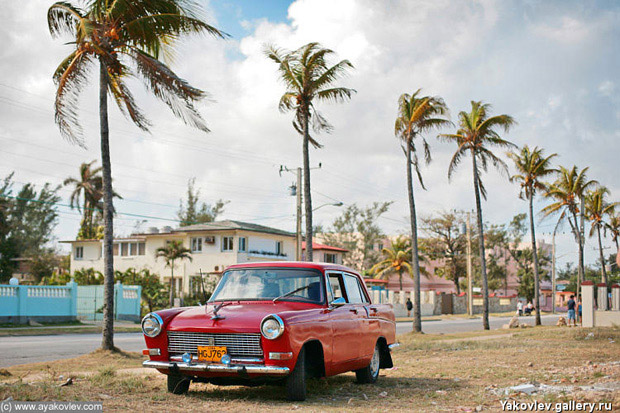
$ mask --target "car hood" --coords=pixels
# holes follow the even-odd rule
[[[192,307],[176,315],[170,322],[168,326],[168,331],[194,331],[201,332],[217,330],[219,332],[249,332],[256,333],[260,332],[260,324],[263,318],[270,314],[278,314],[286,323],[291,322],[309,312],[313,312],[322,308],[317,305],[305,303],[279,301],[275,303],[269,301],[227,302],[216,314],[222,318],[212,320],[214,307],[211,303],[206,306]]]

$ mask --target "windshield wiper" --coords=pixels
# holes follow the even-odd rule
[[[289,296],[306,289],[309,288],[310,285],[306,285],[306,286],[301,287],[287,293],[278,297],[274,298],[273,301],[274,303],[278,300]]]

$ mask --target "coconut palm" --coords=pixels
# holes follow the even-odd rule
[[[156,250],[156,258],[164,258],[166,266],[170,267],[171,271],[169,304],[172,308],[175,294],[174,273],[174,269],[175,261],[185,259],[192,260],[191,250],[183,246],[182,241],[169,241],[165,247],[161,247]]]
[[[541,325],[541,317],[539,307],[540,300],[539,275],[539,265],[535,233],[533,205],[534,196],[538,190],[544,190],[547,186],[540,180],[545,177],[557,171],[551,167],[551,159],[558,155],[554,153],[548,156],[544,156],[542,148],[535,147],[531,149],[526,145],[518,152],[509,152],[507,155],[513,160],[517,173],[510,178],[512,182],[516,182],[520,184],[521,189],[520,198],[528,200],[529,206],[529,214],[533,264],[534,282],[534,295],[536,315],[535,325]]]
[[[113,97],[119,109],[141,129],[148,131],[150,124],[140,109],[127,85],[126,80],[131,77],[138,77],[155,96],[169,106],[173,113],[187,124],[206,132],[208,128],[193,104],[206,96],[204,92],[190,85],[178,76],[165,64],[158,60],[161,55],[171,59],[174,43],[181,35],[206,32],[218,37],[224,36],[221,32],[201,20],[201,12],[196,3],[182,0],[91,0],[82,7],[67,1],[56,2],[48,9],[48,24],[52,36],[69,35],[71,39],[72,52],[60,63],[53,76],[57,89],[55,103],[55,120],[63,136],[73,143],[84,145],[78,117],[79,97],[86,86],[92,65],[99,65],[99,104],[104,214],[104,246],[103,250],[105,279],[104,296],[104,320],[102,349],[113,350],[113,256],[112,252],[113,234],[113,195],[111,177],[108,118],[108,93]]]
[[[322,147],[310,134],[310,125],[316,133],[322,130],[330,132],[333,128],[325,118],[314,108],[314,102],[343,102],[349,99],[355,91],[349,88],[333,86],[335,82],[353,68],[352,64],[347,60],[343,60],[331,66],[327,62],[326,58],[334,53],[332,50],[323,48],[318,43],[312,42],[292,52],[270,46],[265,49],[266,56],[279,65],[279,73],[281,81],[285,84],[286,90],[279,101],[279,108],[280,112],[294,111],[293,128],[302,136],[303,166],[303,194],[305,206],[307,250],[305,256],[307,261],[312,261],[313,257],[312,241],[313,237],[309,150],[309,144],[316,148]]]
[[[94,239],[98,237],[98,232],[95,226],[95,214],[103,216],[103,205],[102,201],[103,193],[103,181],[100,167],[93,167],[95,160],[88,163],[83,163],[80,165],[78,178],[69,177],[63,181],[63,186],[73,186],[73,190],[70,196],[70,205],[72,209],[75,208],[84,215],[83,216],[78,234],[78,239]],[[113,197],[121,199],[123,198],[113,190]]]
[[[603,220],[606,215],[613,215],[618,204],[617,202],[611,203],[606,201],[605,197],[610,194],[609,190],[603,186],[599,186],[599,187],[586,193],[585,200],[585,213],[586,217],[591,223],[589,235],[591,237],[596,233],[598,239],[599,251],[599,256],[601,264],[601,269],[602,283],[607,284],[607,276],[601,236],[601,228],[604,228],[605,223]]]
[[[579,170],[576,165],[569,169],[560,165],[555,182],[549,185],[545,193],[545,197],[555,201],[541,210],[547,216],[557,213],[559,213],[558,223],[567,219],[572,230],[579,249],[578,282],[578,289],[579,289],[584,276],[583,227],[579,224],[578,215],[583,213],[583,205],[585,201],[585,195],[587,191],[598,184],[596,180],[588,180],[586,174],[589,167]]]
[[[490,147],[509,148],[516,146],[500,136],[496,129],[502,129],[506,132],[516,123],[512,117],[505,114],[493,116],[489,116],[491,105],[480,102],[471,101],[471,112],[460,111],[459,116],[459,129],[453,134],[443,134],[439,137],[446,141],[456,143],[458,147],[450,162],[448,170],[448,178],[451,179],[456,169],[466,155],[470,154],[472,158],[473,180],[476,205],[480,258],[480,265],[483,295],[483,326],[487,331],[490,327],[489,322],[488,281],[487,274],[482,211],[481,202],[481,196],[486,200],[487,194],[480,176],[482,171],[486,171],[489,163],[502,172],[508,174],[507,165],[491,151]]]
[[[384,259],[373,266],[369,271],[375,278],[384,279],[395,273],[399,276],[400,291],[402,291],[402,281],[403,273],[413,274],[413,269],[411,263],[411,247],[410,242],[407,238],[398,236],[391,244],[391,248],[383,248],[382,252]]]
[[[608,220],[605,225],[605,230],[609,230],[611,234],[613,240],[616,246],[617,252],[620,255],[619,237],[620,239],[620,214],[616,213],[616,211],[610,211],[608,214]]]
[[[411,245],[414,285],[413,313],[414,317],[414,331],[421,332],[420,276],[420,268],[418,255],[419,251],[418,246],[417,225],[412,170],[412,165],[415,170],[419,182],[423,189],[425,188],[420,170],[420,164],[418,156],[418,151],[415,145],[416,139],[421,140],[424,159],[427,163],[431,161],[430,146],[422,134],[432,129],[452,124],[446,118],[448,110],[443,100],[439,97],[421,96],[421,89],[411,94],[404,93],[400,96],[398,102],[398,114],[395,124],[395,134],[400,140],[406,157],[407,175],[407,184],[410,213],[411,237]]]

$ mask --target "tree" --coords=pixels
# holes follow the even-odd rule
[[[331,49],[322,48],[317,42],[312,42],[292,52],[270,46],[265,49],[266,56],[279,65],[278,69],[281,81],[285,84],[286,90],[280,99],[279,108],[280,112],[294,111],[293,128],[302,136],[303,168],[303,194],[305,206],[306,227],[305,236],[307,242],[305,256],[307,261],[313,261],[313,236],[309,147],[310,143],[315,149],[322,146],[310,135],[310,125],[316,133],[324,130],[329,133],[333,128],[326,119],[314,107],[315,101],[322,102],[343,102],[349,99],[355,91],[349,88],[333,86],[335,82],[354,67],[348,60],[343,60],[330,67],[326,58],[334,53]]]
[[[193,104],[205,97],[205,93],[179,77],[166,65],[158,60],[161,54],[170,59],[176,39],[182,35],[205,32],[218,37],[225,36],[220,31],[204,22],[198,17],[201,11],[195,3],[178,0],[117,0],[113,1],[93,0],[85,4],[85,9],[66,1],[55,2],[48,11],[48,26],[53,37],[67,35],[72,37],[70,44],[73,50],[59,65],[53,76],[57,89],[55,103],[55,120],[62,135],[70,141],[84,146],[80,125],[78,120],[79,96],[87,84],[90,66],[99,63],[99,106],[102,173],[104,236],[103,249],[105,280],[104,295],[102,349],[114,351],[113,332],[113,298],[114,294],[113,241],[113,197],[110,160],[107,93],[114,98],[119,110],[141,129],[148,131],[150,123],[140,109],[126,83],[127,77],[139,77],[155,96],[169,106],[173,113],[185,123],[208,133],[208,128]]]
[[[541,148],[535,147],[531,150],[526,144],[519,153],[515,152],[509,152],[508,155],[514,162],[517,173],[511,177],[511,181],[519,183],[521,188],[520,198],[528,200],[529,206],[529,211],[530,229],[533,259],[534,283],[534,298],[536,314],[535,325],[541,325],[541,318],[539,306],[540,301],[539,278],[539,263],[537,255],[537,248],[535,234],[533,200],[537,190],[544,190],[546,187],[541,179],[557,171],[551,167],[551,159],[558,155],[555,153],[545,157]]]
[[[620,239],[620,214],[614,211],[610,211],[608,214],[608,221],[606,222],[605,229],[611,232],[612,239],[616,246],[617,254],[620,254],[619,237]]]
[[[174,278],[174,267],[175,261],[186,259],[192,261],[191,251],[187,248],[184,247],[182,241],[170,241],[165,247],[161,247],[156,250],[156,258],[162,258],[166,261],[166,266],[170,267],[171,271],[170,290],[169,304],[172,308],[175,293]]]
[[[359,207],[355,204],[347,206],[340,216],[335,219],[329,231],[325,232],[320,231],[323,241],[329,245],[346,249],[349,251],[343,259],[343,264],[353,268],[361,272],[373,266],[379,258],[379,254],[374,249],[374,245],[381,241],[385,236],[383,232],[377,223],[377,221],[383,214],[387,212],[392,202],[375,202],[371,205],[366,207]]]
[[[134,268],[129,268],[124,272],[116,271],[116,281],[128,285],[138,285],[142,287],[141,292],[142,307],[146,307],[147,312],[150,312],[165,308],[168,304],[169,294],[168,286],[161,283],[158,275],[145,268],[141,270],[137,270]]]
[[[103,208],[101,200],[103,196],[103,179],[101,173],[101,167],[93,168],[94,160],[89,163],[83,163],[80,165],[78,178],[68,177],[63,182],[63,186],[72,186],[73,190],[70,196],[70,205],[72,209],[77,208],[83,215],[78,234],[77,239],[101,239],[103,235],[100,224],[100,219],[94,220],[98,212],[102,216]],[[113,191],[113,197],[122,198],[120,195]]]
[[[395,273],[399,276],[400,291],[402,291],[402,277],[405,272],[411,275],[414,272],[410,261],[411,259],[411,250],[410,241],[404,237],[400,236],[392,242],[391,248],[384,248],[382,252],[384,259],[373,266],[369,271],[376,278],[385,279]]]
[[[483,328],[489,330],[489,320],[488,283],[484,242],[484,235],[481,196],[486,200],[487,194],[480,176],[482,171],[487,171],[488,164],[490,163],[501,172],[508,174],[508,168],[504,161],[496,156],[489,147],[508,148],[516,146],[500,136],[496,129],[502,129],[506,132],[516,123],[512,117],[505,114],[493,116],[489,116],[490,105],[481,102],[471,101],[471,112],[460,111],[459,116],[459,128],[455,134],[441,134],[441,138],[449,142],[454,142],[458,147],[449,164],[448,177],[450,179],[463,158],[468,154],[472,156],[473,179],[477,216],[477,220],[480,256],[480,265],[482,280],[483,304]]]
[[[418,152],[415,145],[416,139],[422,140],[423,154],[426,164],[431,161],[430,147],[422,134],[436,128],[452,124],[447,118],[448,110],[443,100],[439,97],[421,96],[421,88],[410,95],[406,93],[400,96],[398,102],[398,113],[395,123],[395,135],[400,141],[406,157],[406,171],[410,218],[413,274],[414,281],[413,320],[414,331],[421,332],[420,274],[416,210],[415,204],[412,171],[414,167],[420,186],[425,189],[419,166]]]
[[[459,233],[459,226],[463,225],[462,212],[454,210],[439,212],[434,216],[422,217],[422,229],[427,236],[425,241],[425,245],[431,259],[436,259],[443,263],[443,270],[441,275],[445,278],[454,282],[456,288],[457,294],[460,294],[460,275],[466,271],[466,264],[465,260],[466,250],[466,239],[464,235]]]
[[[585,273],[583,228],[578,219],[578,214],[583,214],[583,207],[586,191],[599,183],[593,180],[588,180],[587,176],[588,166],[580,171],[576,165],[570,169],[560,166],[557,175],[555,182],[549,185],[545,193],[545,197],[555,201],[541,210],[547,216],[558,213],[560,214],[558,220],[562,221],[566,218],[568,221],[573,233],[579,249],[578,272],[577,287],[579,289]]]
[[[228,202],[220,199],[213,205],[204,203],[200,204],[200,190],[195,188],[195,178],[188,180],[187,198],[185,206],[182,199],[180,202],[180,207],[177,214],[181,227],[195,224],[206,223],[215,221],[220,214],[223,213],[224,207]]]
[[[601,264],[601,282],[607,284],[608,282],[605,264],[601,235],[601,228],[604,228],[605,224],[603,220],[606,215],[614,215],[615,208],[618,204],[617,202],[609,203],[604,197],[610,193],[607,188],[603,186],[600,186],[594,190],[589,190],[585,196],[585,214],[587,219],[591,222],[591,226],[589,236],[592,237],[596,231],[598,241],[600,262]]]

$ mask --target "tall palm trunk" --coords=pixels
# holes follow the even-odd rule
[[[104,205],[103,209],[104,229],[103,251],[104,265],[104,295],[103,318],[102,349],[107,350],[114,350],[113,330],[114,324],[114,274],[113,251],[113,198],[110,155],[109,144],[109,135],[107,101],[107,69],[104,63],[100,61],[100,98],[99,102],[100,106],[100,124],[103,189]]]
[[[576,212],[573,212],[574,224],[575,237],[578,243],[578,269],[577,292],[577,298],[580,298],[581,290],[581,283],[584,278],[584,268],[583,264],[584,262],[583,239]]]
[[[174,292],[175,288],[174,279],[174,260],[172,260],[171,263],[171,275],[170,286],[169,305],[171,307],[173,307],[174,303]]]
[[[486,267],[486,259],[484,241],[483,222],[482,213],[479,183],[480,185],[475,153],[472,149],[473,170],[475,195],[477,214],[477,222],[479,234],[479,240],[480,258],[482,282],[483,304],[483,327],[486,331],[490,329],[489,322],[489,302],[488,283]]]
[[[304,186],[304,194],[306,223],[306,255],[305,260],[312,262],[313,260],[313,238],[312,215],[311,190],[310,185],[310,174],[309,151],[309,115],[308,108],[303,109],[303,154]]]
[[[422,332],[421,319],[420,275],[418,252],[417,223],[413,189],[412,164],[412,152],[411,143],[407,141],[407,178],[408,194],[410,210],[412,258],[414,285],[413,316],[413,328],[415,332]]]
[[[599,247],[600,258],[602,269],[601,268],[602,279],[602,283],[608,284],[607,283],[607,275],[605,267],[605,263],[602,243],[600,231],[600,224],[597,224],[596,228],[597,228],[598,241]]]
[[[533,199],[532,188],[530,188],[529,205],[530,230],[531,234],[531,240],[533,256],[534,284],[535,308],[536,314],[535,325],[541,325],[541,316],[539,307],[540,301],[539,274],[539,267],[537,251],[537,247],[535,235],[535,231],[533,209]]]

